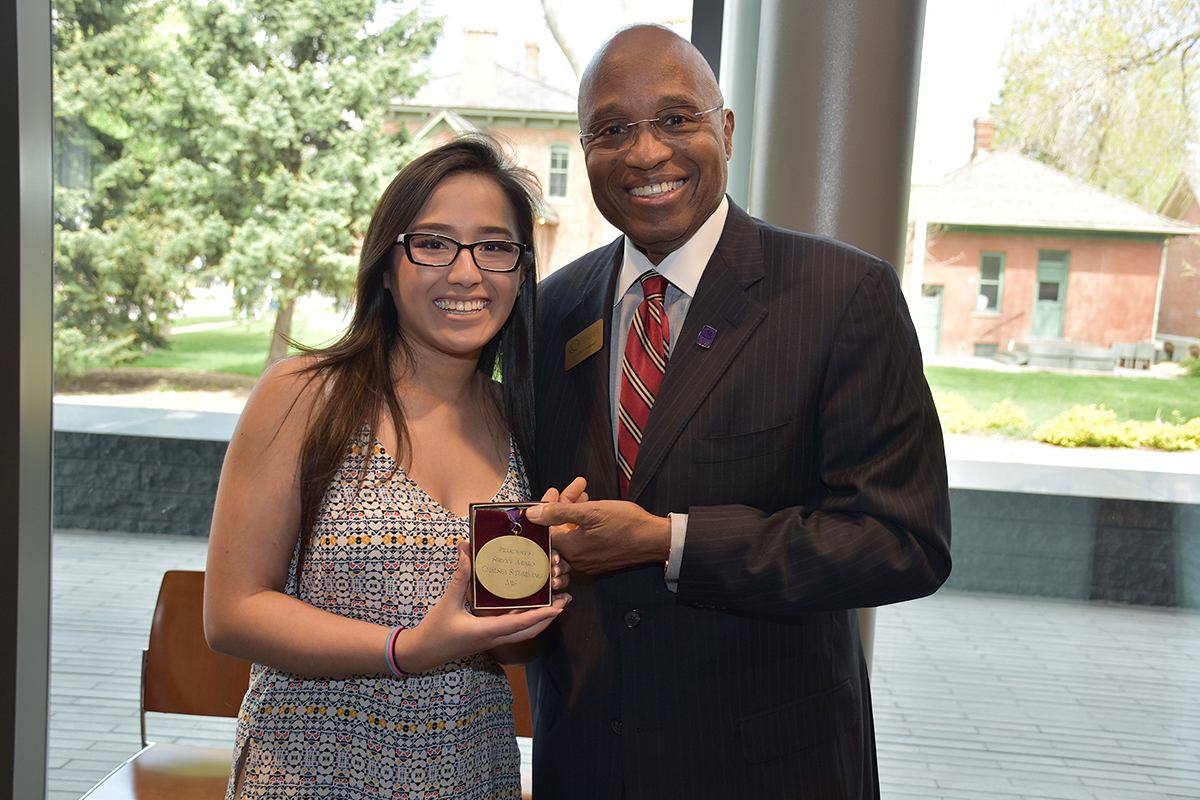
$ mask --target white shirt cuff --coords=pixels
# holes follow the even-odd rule
[[[671,544],[669,558],[665,566],[665,578],[668,589],[673,592],[677,590],[677,586],[685,540],[688,515],[680,513],[671,513],[667,515],[671,521]]]

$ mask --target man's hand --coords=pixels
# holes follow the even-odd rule
[[[651,515],[633,502],[605,500],[570,504],[556,503],[529,508],[526,515],[532,521],[551,526],[567,525],[566,529],[555,529],[552,539],[553,546],[571,566],[571,570],[595,575],[650,563],[663,564],[670,555],[671,523],[668,518]]]
[[[554,487],[547,490],[540,502],[545,503],[577,503],[589,501],[586,491],[586,480],[582,477],[576,477],[569,485],[562,490],[561,495]],[[571,565],[557,550],[552,549],[551,556],[552,568],[552,591],[558,592],[564,590],[569,586]],[[552,536],[558,532],[552,528],[551,532]],[[559,530],[563,529],[567,526],[560,526]]]

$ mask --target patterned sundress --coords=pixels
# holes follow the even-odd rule
[[[226,798],[233,799],[238,762],[244,753],[245,771],[241,797],[250,800],[285,798],[386,798],[410,800],[433,798],[520,798],[520,757],[514,736],[511,692],[502,670],[488,654],[479,654],[401,679],[373,676],[337,680],[304,678],[255,664],[237,722],[234,763]],[[285,592],[334,613],[383,625],[414,627],[441,597],[457,564],[456,542],[468,534],[468,519],[452,515],[409,479],[377,441],[370,444],[374,459],[365,459],[370,437],[365,427],[324,496],[301,576],[297,580],[294,556]],[[526,501],[530,491],[511,445],[507,475],[495,502]],[[359,472],[369,469],[362,487],[358,487]]]

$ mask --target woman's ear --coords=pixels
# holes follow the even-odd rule
[[[396,268],[396,255],[394,250],[386,257],[387,265],[384,270],[382,280],[384,288],[394,297],[394,275]]]

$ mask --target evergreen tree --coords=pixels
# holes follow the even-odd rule
[[[141,186],[146,176],[141,164],[155,159],[156,144],[145,135],[144,118],[154,100],[154,78],[161,70],[155,12],[151,6],[127,0],[55,0],[52,7],[52,30],[54,39],[56,335],[56,363],[80,357],[83,350],[103,362],[136,356],[138,343],[162,344],[162,322],[178,299],[185,273],[166,263],[154,242],[153,219],[139,214]]]
[[[276,307],[276,332],[288,336],[295,297],[315,289],[341,297],[352,287],[356,246],[377,197],[405,158],[400,134],[384,134],[384,119],[391,97],[416,91],[420,75],[417,62],[429,53],[440,27],[413,11],[386,25],[375,25],[375,0],[164,0],[56,0],[56,94],[59,158],[56,253],[59,272],[58,320],[96,343],[135,335],[138,344],[162,346],[165,321],[185,295],[188,280],[215,274],[233,281],[238,307],[250,314],[269,302]],[[275,336],[269,360],[282,357],[287,343]]]

